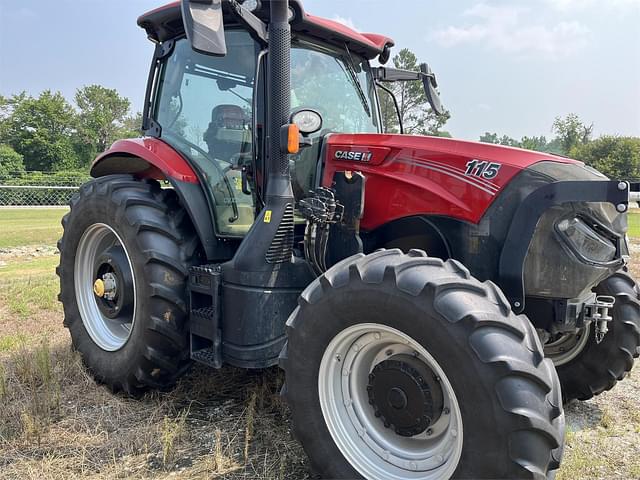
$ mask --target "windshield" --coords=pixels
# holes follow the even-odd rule
[[[323,133],[331,132],[348,133],[375,133],[379,132],[374,86],[367,61],[346,51],[340,53],[313,45],[298,39],[293,45],[291,63],[292,96],[291,101],[292,109],[309,108],[319,111],[323,118]]]

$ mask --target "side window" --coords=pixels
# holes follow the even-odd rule
[[[253,223],[255,214],[253,195],[242,188],[242,168],[253,160],[252,112],[255,69],[258,48],[247,32],[230,30],[226,34],[228,56],[216,57],[198,54],[192,50],[187,40],[177,41],[174,52],[164,64],[155,109],[155,118],[162,128],[162,138],[192,160],[204,175],[215,202],[215,213],[218,233],[222,235],[239,236],[246,234]]]

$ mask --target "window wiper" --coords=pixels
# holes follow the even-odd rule
[[[362,104],[368,116],[371,117],[371,112],[367,97],[363,89],[358,80],[357,72],[356,72],[351,54],[346,44],[345,45],[346,51],[349,57],[343,58],[345,60],[344,64],[348,72],[352,82],[356,89],[360,98]],[[344,66],[337,58],[336,60],[340,66]]]

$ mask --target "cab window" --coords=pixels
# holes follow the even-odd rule
[[[242,168],[253,161],[253,97],[258,46],[246,31],[230,30],[226,32],[228,54],[224,58],[204,55],[194,52],[187,39],[177,41],[174,51],[163,66],[155,108],[155,119],[162,128],[162,139],[192,160],[206,178],[207,184],[215,202],[215,215],[218,234],[229,236],[243,236],[254,222],[255,211],[253,195],[242,188]]]

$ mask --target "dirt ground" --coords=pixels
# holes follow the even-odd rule
[[[305,454],[291,435],[288,413],[278,396],[283,379],[277,368],[257,373],[227,367],[219,371],[196,367],[171,392],[150,394],[139,400],[113,394],[93,382],[70,347],[69,337],[62,325],[62,310],[53,298],[58,288],[51,268],[58,262],[52,252],[32,247],[27,250],[0,251],[0,312],[0,479],[58,479],[75,478],[190,479],[213,478],[236,479],[303,479],[309,476]],[[596,478],[640,478],[640,370],[636,369],[614,389],[592,400],[567,406],[567,444],[563,466],[558,478],[562,480]],[[640,278],[640,265],[632,264],[632,271]],[[26,274],[19,265],[30,265],[33,273]],[[640,243],[633,249],[640,254]]]

